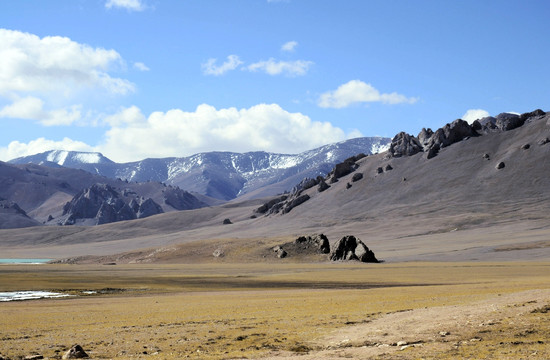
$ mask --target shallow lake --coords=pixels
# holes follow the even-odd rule
[[[42,264],[52,260],[53,259],[24,259],[4,258],[0,258],[0,264]]]

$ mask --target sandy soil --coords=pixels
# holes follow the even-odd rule
[[[303,355],[284,353],[275,353],[263,359],[298,359],[302,360],[319,359],[323,360],[349,358],[358,359],[383,358],[400,359],[435,358],[455,357],[461,347],[480,346],[496,326],[506,323],[516,329],[516,337],[522,334],[521,329],[526,328],[525,334],[536,333],[526,316],[550,303],[550,289],[544,289],[501,295],[471,304],[417,309],[387,314],[371,322],[340,329],[316,342],[314,345],[323,349]],[[544,359],[550,357],[550,349],[547,343],[544,351],[534,350],[530,352],[530,358]],[[498,342],[502,346],[520,344]],[[537,345],[545,345],[544,340],[537,340]],[[544,331],[549,331],[547,322]]]

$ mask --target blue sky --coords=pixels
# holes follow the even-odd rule
[[[333,142],[359,136],[393,136],[401,130],[416,135],[424,127],[438,128],[457,118],[469,119],[506,112],[528,112],[540,107],[547,112],[550,98],[550,3],[546,1],[458,1],[198,0],[42,0],[0,1],[0,161],[53,149],[97,151],[116,161],[129,161],[152,157],[185,156],[204,151],[265,151],[295,153]]]

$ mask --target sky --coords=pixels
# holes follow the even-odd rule
[[[416,136],[423,127],[436,129],[456,119],[471,120],[504,112],[525,113],[537,109],[550,110],[550,2],[546,0],[464,0],[458,1],[400,0],[32,0],[18,1],[0,0],[0,161],[56,149],[100,152],[116,162],[136,161],[146,158],[181,157],[207,151],[264,151],[294,154],[326,144],[361,136],[393,136],[402,130]]]

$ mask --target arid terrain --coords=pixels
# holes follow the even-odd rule
[[[93,226],[44,226],[0,230],[0,252],[4,258],[52,258],[56,263],[41,265],[0,265],[0,291],[44,290],[73,295],[65,298],[0,303],[0,355],[11,360],[39,353],[46,358],[59,358],[74,344],[80,344],[93,359],[157,358],[162,359],[240,359],[244,358],[309,359],[371,358],[376,359],[487,359],[550,358],[550,301],[550,162],[550,116],[530,115],[524,125],[507,131],[490,131],[480,136],[466,136],[437,150],[436,155],[420,149],[420,140],[402,133],[394,138],[390,152],[353,159],[284,198],[238,199],[224,204],[185,211],[174,211],[141,219]],[[383,263],[367,264],[354,261],[329,261],[329,255],[291,245],[298,236],[325,233],[332,248],[346,235],[356,235]],[[408,150],[416,146],[417,153],[399,154],[396,149]],[[289,252],[283,257],[278,256],[281,247]],[[455,127],[468,125],[453,121]]]
[[[0,307],[0,354],[12,359],[35,354],[57,359],[74,344],[80,344],[93,359],[159,358],[227,359],[258,358],[307,359],[378,358],[385,359],[450,358],[548,358],[550,327],[550,271],[549,264],[532,262],[356,264],[342,263],[305,264],[288,262],[284,264],[124,265],[2,265],[0,269],[2,291],[21,289],[52,289],[77,295],[71,298],[3,303]],[[97,291],[91,295],[82,291]]]

